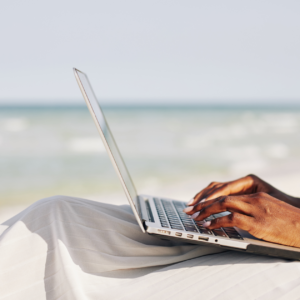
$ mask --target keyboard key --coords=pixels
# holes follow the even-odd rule
[[[170,228],[168,224],[161,224],[161,226],[166,228]]]
[[[182,219],[180,220],[184,223],[189,223],[194,224],[194,222],[188,219]]]
[[[177,224],[181,224],[182,223],[178,220],[175,220],[169,219],[167,220],[171,223]]]
[[[181,223],[177,222],[170,222],[170,225],[173,226],[182,226]]]
[[[200,226],[201,226],[207,221],[202,220],[204,221],[196,221],[195,223]]]
[[[239,235],[234,235],[228,234],[228,236],[232,239],[238,239],[243,240],[243,238]]]
[[[184,230],[183,227],[179,226],[171,226],[172,229],[183,230]]]
[[[181,217],[181,220],[190,222],[194,222],[189,218],[185,218]]]
[[[229,234],[235,235],[239,235],[238,232],[230,230],[227,230],[223,228],[226,233]]]
[[[227,232],[226,230],[226,232],[229,237],[229,238],[240,239],[244,239],[237,233]]]
[[[212,230],[215,235],[218,236],[223,237],[227,237],[227,236],[223,230],[221,229],[215,229],[213,230]]]
[[[179,217],[181,218],[190,219],[187,215],[184,215],[179,213]]]
[[[171,224],[169,225],[173,228],[174,227],[175,228],[180,227],[181,229],[182,225],[180,224]]]
[[[178,226],[182,226],[180,222],[169,222],[171,226],[173,225]]]
[[[186,226],[190,227],[194,227],[196,226],[192,223],[184,223],[183,221],[183,225]]]
[[[207,229],[202,227],[203,228],[199,227],[201,228],[198,227],[198,228],[200,232],[201,233],[211,235],[213,235],[211,231]]]
[[[187,215],[185,214],[183,214],[177,211],[178,214],[180,218],[187,218]]]
[[[194,225],[194,221],[191,219],[180,219],[184,222],[189,223],[193,223]]]
[[[196,226],[192,223],[185,223],[183,222],[184,227],[185,226],[189,226],[194,227]]]
[[[224,227],[223,229],[227,234],[230,238],[232,238],[243,239],[240,234],[239,234],[235,228],[231,227]]]
[[[187,226],[184,226],[186,230],[187,231],[198,232],[198,231],[195,226],[185,225]]]
[[[236,229],[232,227],[224,227],[222,228],[226,231],[235,232],[237,233]]]
[[[195,223],[193,221],[186,219],[181,219],[181,220],[183,223],[192,224],[194,225]]]

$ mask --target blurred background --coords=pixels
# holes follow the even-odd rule
[[[187,200],[213,180],[230,180],[254,172],[288,193],[300,196],[300,1],[292,1],[189,1],[120,1],[22,1],[2,2],[0,14],[1,47],[0,54],[0,221],[4,220],[40,198],[61,194],[120,204],[126,201],[119,183],[81,95],[72,71],[73,66],[87,73],[105,113],[125,161],[139,192],[155,194]]]

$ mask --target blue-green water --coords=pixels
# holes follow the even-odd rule
[[[249,173],[270,172],[276,167],[279,171],[283,168],[296,168],[300,163],[300,109],[295,107],[260,107],[222,107],[111,107],[104,109],[112,131],[138,189],[150,185],[161,185],[174,183],[209,174],[223,174],[233,176],[241,176]],[[111,193],[121,188],[89,113],[85,107],[6,108],[1,107],[0,115],[0,205],[32,202],[40,198],[56,194],[65,194],[79,196],[92,194]]]

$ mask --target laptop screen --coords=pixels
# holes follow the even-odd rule
[[[82,92],[87,104],[90,111],[99,131],[107,151],[114,166],[119,176],[123,187],[127,196],[130,197],[129,201],[132,201],[131,205],[133,204],[136,211],[133,212],[138,213],[137,197],[137,193],[131,178],[117,146],[106,120],[91,86],[91,85],[86,75],[80,71],[74,69],[76,79]]]

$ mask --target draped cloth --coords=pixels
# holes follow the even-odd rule
[[[231,251],[222,251],[216,247],[201,246],[167,241],[142,233],[129,206],[125,205],[117,206],[78,198],[63,196],[56,196],[40,200],[9,220],[0,225],[0,299],[52,299],[163,299],[300,299],[300,263],[281,259]]]

